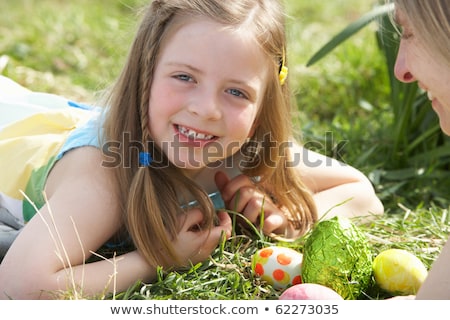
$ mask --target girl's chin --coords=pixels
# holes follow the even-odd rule
[[[182,171],[184,175],[192,179],[195,179],[202,171],[205,167],[206,166],[204,166],[200,168],[195,168],[183,166],[176,166]]]
[[[172,164],[173,164],[177,167],[183,170],[186,170],[186,172],[190,172],[194,174],[207,166],[207,164],[202,161],[195,159],[190,158],[192,159],[177,159],[174,161],[171,160]]]

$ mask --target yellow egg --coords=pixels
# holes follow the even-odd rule
[[[415,295],[425,279],[428,272],[421,260],[411,253],[405,250],[399,249],[388,249],[377,255],[373,262],[373,271],[376,283],[381,288],[392,294],[399,295]]]

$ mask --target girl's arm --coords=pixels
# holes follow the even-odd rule
[[[71,151],[56,164],[49,177],[46,188],[48,203],[26,225],[14,242],[0,266],[0,298],[25,299],[54,298],[57,292],[75,289],[88,295],[124,291],[139,280],[146,282],[154,280],[156,276],[155,268],[147,264],[141,255],[136,251],[119,256],[112,260],[103,260],[87,264],[83,263],[90,255],[110,239],[121,228],[122,218],[116,199],[111,176],[111,171],[101,165],[102,160],[101,151],[91,147],[85,147]],[[184,226],[175,244],[179,251],[185,253],[184,259],[191,259],[185,252],[192,252],[194,262],[205,259],[218,243],[222,231],[232,229],[228,215],[220,214],[221,224],[210,232],[192,232],[190,226]],[[202,215],[197,213],[189,216],[186,223],[197,224]]]
[[[101,165],[102,157],[100,151],[90,146],[71,151],[56,164],[49,176],[46,188],[47,203],[26,225],[14,242],[0,266],[0,298],[25,299],[52,298],[59,290],[65,291],[76,288],[88,294],[92,293],[111,292],[114,285],[118,291],[124,289],[138,279],[147,280],[154,277],[155,270],[146,264],[136,252],[117,257],[117,263],[105,260],[89,264],[83,264],[87,258],[119,230],[121,221],[117,203],[112,186],[111,171]]]
[[[358,170],[351,166],[309,150],[295,144],[292,149],[294,156],[294,162],[300,171],[306,185],[314,193],[314,197],[318,210],[319,218],[326,214],[326,218],[330,218],[337,215],[348,217],[376,215],[384,212],[383,205],[377,196],[371,183],[365,175]],[[295,160],[300,158],[300,162]]]
[[[292,147],[293,159],[289,164],[298,168],[305,184],[312,192],[318,210],[319,218],[330,218],[337,215],[347,217],[377,215],[383,213],[383,205],[376,195],[368,178],[355,168],[306,149],[294,143]],[[296,238],[298,230],[293,230],[282,210],[271,201],[270,197],[258,190],[250,178],[242,174],[230,179],[225,172],[218,172],[215,176],[216,184],[228,209],[242,213],[249,220],[257,226],[260,222],[262,209],[264,205],[264,221],[263,230],[265,234],[274,233],[284,235],[289,238]]]

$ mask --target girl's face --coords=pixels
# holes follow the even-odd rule
[[[154,140],[164,151],[171,162],[181,168],[188,169],[191,176],[208,164],[235,154],[254,130],[256,117],[260,108],[265,90],[265,84],[268,78],[268,60],[253,38],[246,36],[244,32],[239,33],[210,20],[197,19],[190,21],[171,33],[161,49],[154,73],[149,103],[149,127]]]
[[[418,85],[429,94],[428,96],[432,103],[433,108],[439,116],[440,124],[443,131],[450,136],[450,68],[448,62],[447,63],[437,54],[433,54],[431,49],[427,48],[423,40],[419,38],[414,30],[413,26],[404,13],[397,9],[396,15],[396,19],[403,29],[399,50],[395,66],[395,74],[398,79],[403,82],[409,82],[418,81]]]

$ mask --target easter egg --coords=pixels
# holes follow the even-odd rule
[[[319,284],[311,283],[303,283],[292,286],[288,288],[280,295],[279,299],[282,300],[344,300],[337,292],[330,288]]]
[[[415,295],[427,276],[428,272],[422,261],[413,254],[403,249],[388,249],[378,254],[373,261],[373,272],[375,280],[378,286],[388,292],[395,295]]]
[[[265,281],[277,289],[285,288],[291,285],[295,285],[301,283],[302,279],[301,275],[303,255],[291,248],[278,246],[271,246],[259,250],[252,256],[252,270]]]
[[[315,283],[323,285],[332,289],[345,299],[356,299],[368,288],[371,283],[372,277],[372,252],[364,233],[354,224],[348,218],[338,217],[334,217],[328,220],[321,220],[315,225],[307,236],[304,247],[304,255],[302,276],[304,283]]]

